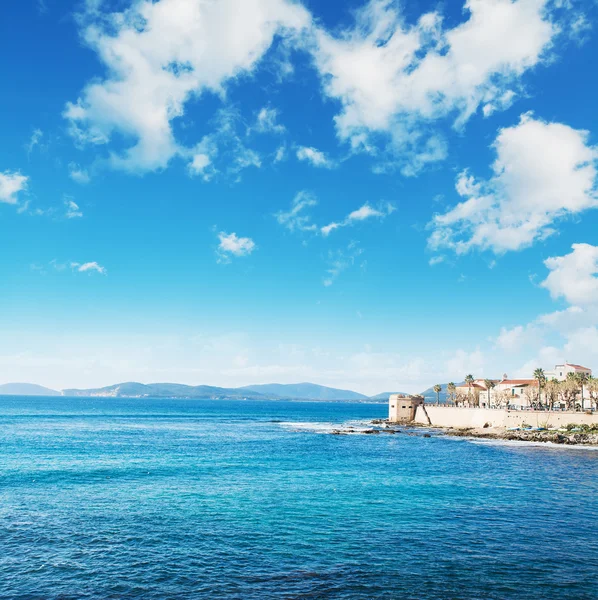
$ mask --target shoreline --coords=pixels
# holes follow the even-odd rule
[[[529,442],[550,444],[566,446],[589,446],[598,447],[598,429],[581,426],[569,429],[565,428],[541,430],[537,429],[522,429],[459,427],[445,427],[426,425],[411,422],[407,423],[390,422],[386,419],[376,419],[369,422],[370,429],[358,433],[365,434],[392,434],[409,433],[405,430],[415,430],[435,431],[444,435],[455,437],[521,442]],[[359,432],[349,429],[336,429],[331,434],[340,435]],[[430,435],[425,433],[424,438]]]

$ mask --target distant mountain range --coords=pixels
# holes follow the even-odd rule
[[[368,400],[379,401],[388,401],[390,395],[392,394],[396,394],[409,395],[405,392],[384,392],[368,398],[370,399]]]
[[[16,395],[39,396],[57,396],[61,395],[60,392],[39,385],[27,383],[9,383],[5,384],[0,384],[0,395]]]
[[[421,393],[427,400],[435,402],[437,401],[437,396],[432,386]],[[448,394],[447,389],[448,381],[447,383],[441,384],[442,389],[439,395],[440,403],[446,403]],[[454,382],[456,386],[464,385],[464,382],[460,382],[456,381],[458,382]]]
[[[66,389],[61,392],[64,396],[138,397],[169,398],[187,398],[277,400],[285,399],[294,400],[337,401],[367,401],[371,399],[366,396],[349,390],[337,389],[310,383],[288,384],[267,384],[248,386],[237,388],[225,388],[201,385],[197,386],[190,386],[181,384],[165,383],[144,384],[132,382],[128,382],[100,388],[92,389]]]
[[[277,396],[283,398],[297,398],[326,401],[343,400],[365,400],[369,397],[353,391],[337,389],[310,383],[300,383],[298,384],[267,384],[247,386],[237,389],[240,390],[246,390],[260,394],[271,395]]]
[[[24,383],[11,383],[0,385],[0,395],[31,396],[109,397],[131,397],[201,399],[216,399],[281,400],[342,401],[364,402],[368,401],[379,402],[386,402],[391,394],[404,392],[384,392],[371,397],[349,390],[338,389],[311,383],[285,384],[269,384],[253,385],[236,388],[227,388],[203,385],[195,386],[172,383],[159,383],[145,384],[134,382],[126,382],[104,387],[89,389],[66,389],[61,392],[34,384]]]

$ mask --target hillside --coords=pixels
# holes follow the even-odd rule
[[[61,392],[64,396],[105,397],[142,397],[165,398],[181,398],[228,399],[270,399],[264,395],[240,390],[201,385],[197,386],[190,386],[182,384],[166,383],[143,384],[135,382],[127,382],[99,388],[91,389],[66,389]]]
[[[390,395],[393,394],[398,394],[407,395],[407,393],[398,391],[396,392],[386,392],[380,393],[374,396],[372,396],[368,399],[375,401],[388,401]]]
[[[173,398],[234,399],[276,400],[282,399],[297,400],[332,401],[348,400],[353,401],[359,401],[368,400],[366,396],[352,391],[336,389],[309,383],[291,384],[267,384],[234,388],[224,388],[204,385],[194,386],[171,383],[161,383],[145,384],[134,382],[127,382],[99,388],[91,389],[66,389],[61,392],[66,396],[95,397],[138,397]]]
[[[436,394],[433,389],[433,386],[420,393],[428,400],[431,401],[436,402],[437,399]],[[448,382],[441,384],[442,390],[439,395],[441,404],[447,402],[447,388]],[[455,382],[456,385],[463,385],[463,382]]]
[[[0,384],[0,395],[31,396],[56,396],[60,395],[60,392],[36,384],[26,383],[7,383],[5,384]]]
[[[300,383],[298,384],[266,384],[247,386],[238,389],[241,390],[246,390],[262,394],[276,395],[281,398],[290,398],[316,400],[324,401],[347,400],[366,400],[367,396],[361,394],[353,391],[332,388],[311,383]]]

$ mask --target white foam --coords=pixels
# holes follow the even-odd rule
[[[470,438],[465,438],[470,442],[477,445],[490,445],[514,447],[535,447],[555,449],[574,450],[589,450],[598,451],[598,446],[577,444],[577,445],[558,444],[553,442],[543,442],[535,441],[513,440],[488,439]]]

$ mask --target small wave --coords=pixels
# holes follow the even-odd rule
[[[352,421],[340,423],[324,422],[283,421],[278,424],[291,431],[302,432],[324,433],[328,434],[337,431],[341,431],[346,434],[359,433],[371,428],[371,426],[361,421]]]
[[[574,445],[563,444],[559,444],[552,442],[529,441],[519,440],[484,439],[472,438],[465,438],[470,442],[477,445],[488,445],[514,447],[533,447],[568,450],[587,450],[598,451],[598,446],[578,444]]]

